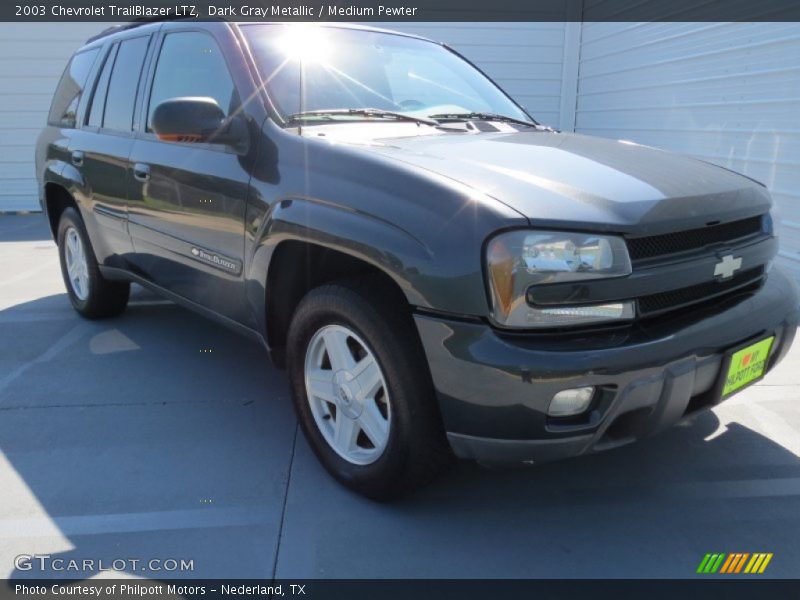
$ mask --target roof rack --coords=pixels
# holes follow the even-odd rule
[[[86,44],[90,43],[116,33],[149,24],[159,22],[189,20],[195,20],[195,18],[182,15],[178,15],[174,13],[170,13],[154,17],[137,17],[130,22],[120,25],[114,25],[103,30],[99,33],[87,39]],[[222,19],[203,19],[206,20],[224,20]]]

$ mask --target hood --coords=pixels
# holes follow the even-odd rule
[[[535,225],[556,227],[563,226],[646,234],[699,227],[718,221],[727,221],[764,213],[770,208],[770,197],[764,187],[748,178],[712,164],[631,143],[573,134],[537,131],[504,133],[442,133],[401,137],[352,140],[365,152],[375,153],[459,181],[508,205],[526,217]]]

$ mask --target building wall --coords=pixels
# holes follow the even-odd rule
[[[89,37],[108,26],[101,23],[82,24],[34,23],[0,23],[0,211],[39,210],[34,170],[34,145],[38,134],[45,122],[53,92],[69,57]]]
[[[542,122],[566,130],[633,141],[691,155],[746,173],[768,185],[783,217],[781,259],[800,277],[800,23],[406,23],[382,25],[447,42],[484,70]],[[52,93],[70,53],[106,24],[1,23],[0,34],[0,211],[38,209],[33,162],[34,141],[44,122]]]
[[[577,132],[633,141],[686,154],[742,172],[768,185],[783,218],[780,259],[800,279],[800,23],[585,23],[581,31],[575,119]]]

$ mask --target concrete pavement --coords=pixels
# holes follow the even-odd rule
[[[342,489],[321,469],[296,427],[284,374],[272,368],[262,347],[138,288],[127,311],[119,319],[85,322],[72,311],[63,288],[55,249],[42,216],[0,216],[0,577],[30,577],[34,572],[15,569],[14,558],[21,554],[49,554],[54,558],[102,560],[168,558],[194,560],[194,571],[125,570],[136,577],[285,578],[340,577],[690,577],[705,552],[774,552],[767,576],[800,577],[800,344],[768,378],[712,411],[703,413],[658,437],[608,453],[523,470],[491,471],[462,463],[440,481],[401,503],[379,506]]]

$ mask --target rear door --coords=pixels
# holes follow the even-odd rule
[[[222,144],[164,141],[157,139],[151,128],[152,113],[160,102],[175,97],[200,96],[214,98],[227,116],[240,109],[241,99],[217,40],[208,30],[171,29],[166,25],[160,39],[146,94],[142,130],[133,147],[131,155],[132,174],[129,198],[129,224],[136,252],[136,267],[142,275],[164,288],[225,316],[241,321],[244,304],[243,266],[245,209],[250,176],[243,159],[232,149]],[[221,35],[229,34],[228,29],[220,28]]]
[[[95,79],[90,101],[84,113],[80,129],[72,138],[69,148],[72,162],[84,175],[90,194],[89,203],[93,220],[97,224],[96,249],[99,261],[112,266],[124,266],[133,249],[127,229],[126,203],[127,199],[128,158],[133,144],[134,109],[143,67],[151,39],[151,35],[140,35],[111,43],[105,48],[102,64]]]

